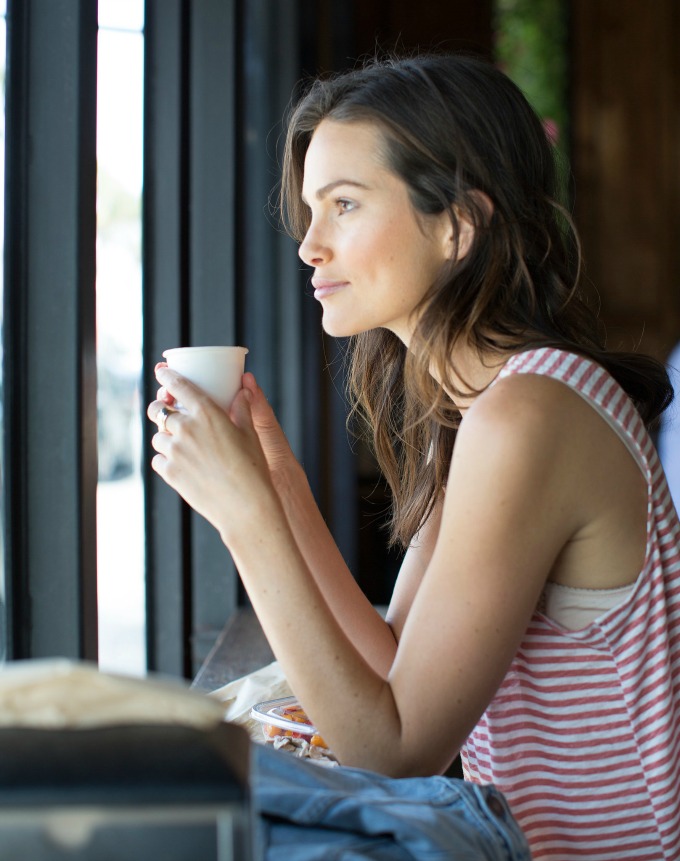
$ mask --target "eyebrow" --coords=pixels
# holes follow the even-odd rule
[[[316,199],[321,200],[336,188],[343,185],[351,186],[363,189],[367,189],[370,187],[365,184],[358,181],[347,179],[338,179],[327,184],[316,191],[315,194]],[[303,202],[307,202],[304,194],[301,194],[301,198]]]

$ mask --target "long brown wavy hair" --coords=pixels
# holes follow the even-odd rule
[[[663,364],[640,354],[607,352],[597,319],[579,293],[581,250],[572,220],[559,199],[555,155],[541,122],[519,89],[497,68],[483,60],[461,55],[424,55],[376,61],[341,75],[313,81],[290,114],[285,147],[281,191],[281,211],[288,231],[300,242],[309,226],[309,213],[301,198],[305,155],[315,128],[326,118],[341,122],[372,122],[382,131],[387,166],[406,183],[416,214],[449,213],[457,243],[461,217],[476,227],[469,253],[447,265],[420,304],[418,323],[409,349],[390,331],[376,328],[351,338],[349,384],[354,413],[368,421],[376,457],[393,493],[391,540],[406,546],[429,515],[446,480],[460,414],[444,389],[459,394],[452,378],[452,350],[458,341],[475,346],[481,355],[508,354],[545,345],[587,355],[608,370],[630,396],[647,424],[652,425],[674,396]],[[443,383],[437,383],[429,371],[435,366]]]

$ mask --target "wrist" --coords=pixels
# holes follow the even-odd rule
[[[236,511],[225,511],[222,520],[217,526],[223,542],[233,554],[244,542],[252,541],[254,536],[259,535],[262,530],[276,529],[280,520],[284,522],[285,518],[278,495],[271,482],[264,482],[257,492],[251,487],[248,493],[242,495]]]
[[[252,598],[253,591],[268,583],[272,571],[293,553],[300,554],[281,503],[273,489],[270,497],[261,499],[257,504],[249,505],[239,518],[239,524],[226,524],[220,532],[223,541],[230,553],[246,589]]]
[[[297,497],[302,492],[310,492],[309,485],[306,474],[299,462],[295,458],[291,458],[275,470],[271,471],[271,477],[274,488],[281,501],[284,506],[292,499]]]

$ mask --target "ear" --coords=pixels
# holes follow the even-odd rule
[[[476,189],[467,193],[468,204],[464,207],[456,203],[453,207],[454,214],[459,227],[458,243],[456,247],[453,225],[449,222],[450,228],[447,238],[447,258],[460,260],[468,254],[472,246],[476,230],[489,224],[494,210],[493,202],[486,193]]]

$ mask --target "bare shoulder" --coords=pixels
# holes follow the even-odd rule
[[[567,416],[575,411],[580,412],[581,408],[591,410],[579,395],[562,382],[543,375],[533,374],[516,374],[501,379],[478,397],[470,408],[466,417],[474,420],[468,423],[480,426],[486,422],[532,425],[538,420],[559,426]]]
[[[597,460],[604,458],[614,433],[592,408],[577,394],[561,382],[542,376],[525,374],[503,378],[476,399],[463,418],[454,449],[449,478],[450,492],[464,494],[469,501],[477,498],[480,511],[498,505],[521,511],[547,528],[546,518],[550,515],[559,523],[561,540],[574,535],[592,516],[592,483],[599,474]]]
[[[590,414],[598,418],[592,409],[574,392],[561,382],[539,375],[521,374],[503,378],[477,398],[465,414],[458,435],[456,447],[467,451],[483,449],[506,452],[513,451],[519,455],[523,452],[534,462],[548,456],[555,462],[557,453],[563,445],[573,449],[574,439],[568,430],[590,420]]]
[[[565,383],[545,375],[533,374],[515,374],[502,379],[479,396],[467,412],[462,423],[458,441],[465,445],[512,445],[519,449],[523,448],[537,456],[545,449],[555,458],[560,450],[568,451],[572,457],[582,455],[586,458],[600,447],[607,448],[613,444],[625,459],[631,459],[613,430],[591,404]]]
[[[477,398],[462,421],[453,456],[450,477],[451,492],[465,493],[470,486],[485,489],[484,504],[502,494],[508,505],[523,509],[546,533],[558,524],[566,541],[557,567],[552,572],[552,578],[570,585],[592,588],[611,588],[631,582],[640,570],[645,548],[647,485],[640,468],[623,441],[596,409],[566,384],[543,375],[521,374],[505,377]]]

